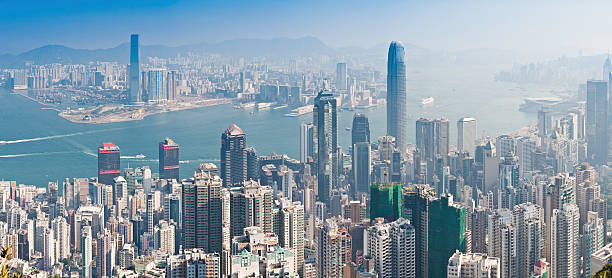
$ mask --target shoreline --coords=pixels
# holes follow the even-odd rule
[[[182,102],[165,104],[161,107],[156,105],[146,106],[129,106],[120,104],[116,105],[102,105],[79,111],[69,110],[63,110],[58,112],[58,116],[73,123],[86,124],[102,124],[123,122],[138,121],[142,120],[147,117],[153,115],[179,111],[189,110],[232,103],[234,99],[210,99],[208,100],[202,100],[195,102]],[[109,114],[92,117],[88,114],[99,109],[102,113],[110,111]],[[86,115],[92,118],[86,119]]]
[[[182,102],[168,103],[161,105],[131,106],[122,104],[100,105],[86,109],[80,110],[62,110],[56,105],[42,102],[28,95],[26,91],[11,90],[9,94],[19,95],[42,106],[40,110],[53,110],[57,112],[57,116],[66,120],[72,123],[87,124],[100,124],[124,122],[135,121],[139,121],[149,116],[164,113],[188,110],[207,107],[227,104],[231,104],[235,99],[230,98],[214,99],[207,99],[197,100],[193,102]],[[107,114],[93,117],[89,114],[97,110],[109,113]],[[86,115],[91,118],[86,119]]]

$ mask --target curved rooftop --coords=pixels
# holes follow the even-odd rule
[[[390,44],[389,48],[388,57],[388,64],[389,66],[395,63],[404,63],[405,54],[404,52],[404,48],[403,44],[399,41],[392,41]]]
[[[227,128],[225,132],[231,135],[239,135],[244,134],[243,130],[236,125],[234,123]]]

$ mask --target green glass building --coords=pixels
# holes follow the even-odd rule
[[[370,202],[370,219],[374,219],[380,217],[385,218],[386,221],[393,222],[401,217],[402,202],[401,199],[401,183],[372,183],[370,186],[371,201]]]
[[[443,195],[431,202],[429,208],[429,232],[428,239],[429,243],[428,270],[429,277],[447,277],[447,270],[448,258],[457,250],[464,253],[466,249],[466,240],[465,236],[466,230],[466,207],[457,204],[453,204],[452,196],[447,195]]]

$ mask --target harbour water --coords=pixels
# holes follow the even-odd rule
[[[255,147],[259,155],[267,155],[273,152],[299,158],[299,127],[302,122],[312,122],[312,113],[296,117],[284,117],[292,108],[256,110],[233,109],[231,105],[225,105],[153,115],[140,121],[103,124],[77,124],[58,117],[56,111],[45,109],[41,105],[23,97],[0,88],[0,141],[5,141],[0,147],[0,179],[15,180],[19,183],[44,186],[50,181],[60,181],[67,177],[89,177],[96,176],[97,165],[96,148],[104,142],[113,142],[121,148],[122,168],[149,165],[153,171],[157,172],[158,141],[171,136],[180,145],[181,177],[189,177],[200,163],[209,162],[218,163],[221,133],[233,122],[241,127],[247,135],[247,145]],[[479,134],[493,136],[512,131],[526,125],[535,123],[535,115],[519,112],[518,108],[524,97],[549,96],[552,88],[534,87],[519,90],[515,84],[493,82],[490,75],[463,71],[458,69],[449,72],[441,71],[429,73],[409,72],[408,87],[409,140],[414,143],[414,121],[420,117],[447,117],[451,122],[451,144],[455,144],[456,120],[467,115],[478,119]],[[368,115],[373,139],[386,133],[386,111],[384,105],[361,111]],[[349,145],[351,133],[344,128],[351,126],[353,111],[343,111],[338,114],[338,139],[345,151]],[[430,96],[436,98],[432,106],[421,106],[421,99]],[[135,158],[139,154],[146,155],[144,159]],[[439,76],[451,76],[441,80]]]

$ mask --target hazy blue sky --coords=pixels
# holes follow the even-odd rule
[[[127,41],[130,33],[141,33],[143,44],[161,44],[172,45],[237,38],[262,38],[316,36],[331,46],[370,46],[392,40],[399,40],[438,50],[459,50],[472,48],[529,49],[564,51],[574,55],[581,48],[585,53],[604,52],[612,47],[612,16],[612,1],[391,1],[351,1],[347,0],[311,1],[276,0],[264,1],[189,1],[167,0],[80,1],[74,0],[30,1],[0,0],[0,53],[21,51],[48,44],[61,44],[78,48],[108,48]]]

